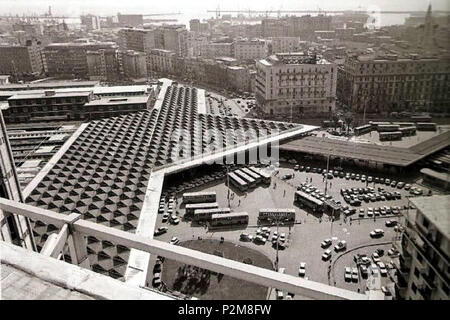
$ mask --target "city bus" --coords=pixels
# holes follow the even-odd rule
[[[402,137],[402,132],[400,131],[396,131],[392,132],[381,132],[379,135],[380,142],[381,141],[385,141],[400,140]]]
[[[360,135],[371,132],[372,130],[372,125],[370,124],[366,124],[368,125],[363,125],[355,128],[354,131],[356,135]]]
[[[260,183],[262,180],[262,176],[257,173],[253,171],[248,168],[242,168],[241,170],[246,174],[253,178],[256,182],[256,183]]]
[[[226,214],[231,213],[231,212],[230,208],[214,208],[212,209],[196,209],[194,213],[193,221],[199,222],[203,221],[207,221],[211,220],[213,214]]]
[[[231,173],[228,173],[228,179],[232,185],[233,185],[237,188],[242,192],[246,191],[248,188],[248,183],[242,179],[233,172],[229,172]]]
[[[392,124],[388,124],[386,125],[378,125],[377,127],[377,131],[380,132],[398,132],[400,127],[399,125]]]
[[[435,131],[437,130],[437,126],[436,123],[426,122],[419,122],[417,123],[416,124],[417,130],[428,131]]]
[[[250,176],[243,172],[242,170],[238,169],[239,170],[235,170],[234,173],[247,182],[249,187],[251,188],[256,186],[256,180],[254,179]]]
[[[407,127],[402,127],[398,130],[402,133],[402,136],[410,136],[415,134],[416,132],[416,126],[409,126]]]
[[[271,174],[268,172],[262,169],[257,168],[252,166],[253,167],[249,167],[250,170],[260,175],[263,183],[266,184],[270,184],[271,182]]]
[[[209,202],[207,203],[199,203],[187,204],[185,208],[187,216],[188,215],[194,215],[195,211],[201,209],[213,209],[218,208],[218,203],[216,202]]]
[[[258,219],[258,223],[271,223],[275,221],[284,222],[288,222],[292,223],[295,222],[295,209],[283,208],[266,208],[264,209],[260,209],[259,212]]]
[[[411,116],[411,121],[416,122],[431,122],[432,118],[431,116],[427,115],[414,115],[416,116]]]
[[[216,192],[212,191],[213,192],[196,192],[184,193],[183,196],[183,203],[196,203],[215,202],[216,200]]]
[[[310,209],[315,212],[315,211],[319,211],[323,210],[323,203],[321,200],[317,199],[306,193],[302,191],[296,191],[294,198],[294,202],[295,202],[304,206]]]
[[[247,212],[241,212],[239,213],[217,214],[213,214],[211,218],[210,225],[212,227],[216,227],[232,225],[244,225],[248,224],[249,218],[249,216]]]

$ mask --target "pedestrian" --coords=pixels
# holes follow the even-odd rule
[[[241,202],[239,198],[238,202],[238,206],[240,206],[240,202]]]
[[[284,192],[283,196],[284,198],[286,194],[286,190],[284,190]]]

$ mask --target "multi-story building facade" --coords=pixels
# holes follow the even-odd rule
[[[209,29],[209,24],[206,22],[202,22],[198,19],[193,19],[189,21],[189,29],[191,32],[200,33],[208,33]]]
[[[269,40],[268,47],[269,54],[279,53],[294,52],[299,52],[300,50],[300,38],[298,37],[271,37],[267,39]]]
[[[43,65],[41,53],[41,44],[39,41],[31,40],[27,40],[24,46],[14,45],[0,45],[0,74],[6,74],[20,76],[21,74],[32,73],[42,73],[43,69]]]
[[[50,76],[61,78],[87,78],[89,74],[89,70],[87,60],[87,51],[94,51],[104,49],[115,49],[116,47],[115,43],[111,42],[92,42],[78,43],[72,42],[74,43],[54,43],[45,47],[43,51],[45,72]]]
[[[116,49],[101,49],[94,51],[87,51],[86,54],[88,68],[89,74],[89,78],[92,80],[113,81],[118,79],[120,75],[119,70],[120,72],[119,64],[118,53]]]
[[[169,73],[169,74],[174,72],[175,68],[180,67],[176,65],[176,57],[175,53],[169,50],[159,49],[153,49],[148,55],[148,59],[150,68],[149,71],[164,73]]]
[[[336,98],[336,91],[337,71],[336,65],[323,59],[319,59],[314,55],[306,55],[302,53],[280,53],[258,61],[256,65],[255,94],[257,102],[263,112],[270,115],[275,114],[323,114],[332,112],[335,108]]]
[[[155,48],[163,48],[164,43],[162,34],[158,34],[155,29],[124,28],[121,28],[118,33],[118,43],[121,50],[133,50],[143,52],[147,52]]]
[[[25,32],[28,37],[35,37],[37,38],[42,36],[43,32],[43,27],[42,25],[37,23],[17,22],[12,25],[13,32],[14,31],[21,31]]]
[[[147,58],[145,53],[131,50],[130,50],[120,52],[124,78],[129,78],[133,79],[142,78],[147,76]]]
[[[161,27],[160,27],[158,31],[162,32],[163,36],[163,49],[170,50],[174,52],[177,56],[183,57],[187,56],[187,46],[188,32],[184,26],[178,25],[166,25]]]
[[[204,57],[209,58],[213,58],[221,56],[234,57],[235,53],[234,52],[234,42],[228,39],[227,40],[213,41],[202,47],[201,48],[201,56]]]
[[[204,54],[206,51],[206,46],[207,48],[209,42],[207,36],[195,33],[196,32],[190,32],[188,33],[187,44],[187,49],[188,51],[187,56],[190,57],[194,57],[201,56],[203,52]]]
[[[372,54],[370,55],[354,55],[347,57],[343,67],[339,69],[338,96],[341,102],[357,112],[370,112],[374,113],[396,111],[417,111],[446,112],[450,103],[450,67],[449,60],[444,58],[421,58],[417,55],[412,54],[404,58],[389,54]]]
[[[241,60],[251,60],[265,58],[268,54],[268,45],[266,41],[261,39],[255,39],[251,40],[239,40],[235,41],[234,46],[234,58]]]
[[[448,207],[450,200],[450,195],[441,195],[437,196],[411,198],[410,201],[416,209],[410,209],[405,213],[406,221],[401,239],[396,245],[400,255],[398,259],[394,260],[394,265],[397,271],[396,295],[401,299],[416,300],[443,300],[448,301],[449,297],[450,274],[449,265],[450,249],[449,240],[450,232],[448,224],[450,218]]]
[[[314,40],[314,32],[318,30],[331,30],[331,16],[320,15],[314,16],[307,15],[305,16],[293,16],[276,19],[272,18],[263,19],[261,22],[261,33],[263,37],[284,37],[288,36],[293,37],[299,37],[303,40]]]
[[[75,121],[84,121],[107,117],[130,112],[144,110],[154,102],[154,92],[147,86],[111,86],[109,87],[72,88],[53,90],[31,90],[19,91],[7,99],[8,105],[2,111],[6,124],[24,124]]]
[[[234,90],[242,92],[252,92],[252,77],[249,69],[241,66],[227,66],[228,87]]]
[[[100,19],[99,17],[94,15],[89,14],[87,15],[83,15],[80,17],[81,23],[81,25],[85,26],[85,27],[87,31],[98,30],[101,28],[100,23]]]

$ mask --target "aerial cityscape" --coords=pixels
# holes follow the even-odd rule
[[[184,301],[177,315],[210,317],[233,314],[228,304],[219,310],[189,307],[192,300],[259,300],[259,305],[246,304],[242,315],[270,314],[270,304],[282,300],[449,300],[450,270],[450,9],[447,0],[363,1],[344,0],[331,3],[315,0],[308,4],[296,1],[199,1],[195,4],[174,0],[152,5],[140,0],[120,1],[33,1],[0,1],[0,174],[0,238],[1,300],[171,300]]]

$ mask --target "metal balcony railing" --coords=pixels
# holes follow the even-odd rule
[[[59,229],[58,233],[51,234],[48,238],[40,253],[49,257],[58,258],[67,242],[70,256],[73,263],[86,268],[90,268],[86,245],[86,236],[91,236],[104,241],[108,241],[125,247],[142,251],[178,261],[190,265],[199,267],[236,278],[292,293],[305,297],[315,299],[363,300],[369,299],[369,295],[362,294],[289,275],[208,254],[148,238],[135,234],[108,227],[88,221],[82,220],[81,215],[73,213],[66,215],[6,199],[0,197],[0,223],[9,214],[13,214],[26,217],[32,220],[54,225]]]

